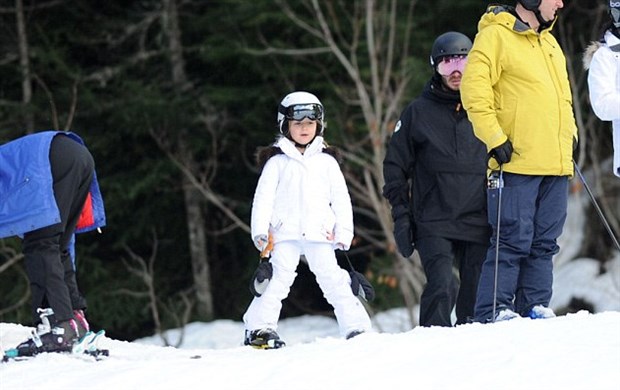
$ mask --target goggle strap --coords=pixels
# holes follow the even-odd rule
[[[281,104],[279,104],[278,111],[278,112],[286,117],[287,113],[287,107],[286,107]]]

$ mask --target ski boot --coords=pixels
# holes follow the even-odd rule
[[[251,331],[247,330],[245,332],[245,336],[244,345],[248,345],[258,349],[277,349],[285,346],[285,342],[281,340],[278,334],[272,329],[267,328],[265,329],[260,329]]]
[[[363,331],[365,330],[354,330],[350,332],[345,336],[346,340],[352,339],[353,338],[366,332]]]
[[[48,317],[54,314],[51,308],[45,309],[38,309],[42,323],[38,325],[36,331],[34,329],[28,340],[24,341],[15,348],[9,351],[16,356],[33,356],[40,353],[47,352],[70,352],[74,343],[78,337],[78,325],[74,319],[63,321],[51,327]]]
[[[495,322],[506,321],[521,317],[517,313],[509,309],[505,308],[505,309],[500,310],[497,314],[495,318]]]
[[[552,309],[544,306],[542,305],[538,305],[533,307],[530,311],[528,315],[529,318],[534,319],[545,319],[552,318],[556,317],[556,316]]]

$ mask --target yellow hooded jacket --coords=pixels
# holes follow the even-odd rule
[[[490,6],[479,22],[477,34],[468,58],[461,85],[462,102],[474,127],[475,135],[485,143],[488,151],[504,143],[508,137],[514,149],[510,163],[504,164],[504,171],[518,174],[531,175],[573,176],[572,154],[573,150],[573,139],[577,140],[578,135],[572,108],[572,98],[564,54],[554,36],[550,33],[551,27],[537,33],[509,12],[507,6]],[[497,162],[492,158],[489,163],[491,169],[497,168]]]

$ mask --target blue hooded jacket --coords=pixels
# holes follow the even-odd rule
[[[44,131],[22,137],[0,146],[0,238],[12,236],[21,236],[25,233],[61,222],[60,215],[54,195],[53,184],[49,154],[52,139],[59,134],[63,134],[82,144],[85,144],[78,135],[72,132]],[[105,226],[106,221],[103,201],[95,173],[90,189],[90,195],[83,214],[87,214],[90,218],[81,219],[75,232],[79,233]],[[88,220],[84,226],[83,220]]]

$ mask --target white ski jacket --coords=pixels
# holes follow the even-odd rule
[[[602,121],[612,121],[614,158],[613,161],[613,171],[616,176],[620,177],[620,39],[614,35],[608,30],[604,37],[605,43],[601,45],[595,51],[589,64],[588,84],[590,100],[594,112]]]
[[[335,244],[342,243],[345,251],[349,249],[353,236],[353,217],[351,201],[343,174],[337,161],[333,156],[323,152],[325,145],[322,137],[317,136],[302,155],[288,138],[280,137],[273,146],[280,148],[283,153],[272,156],[264,166],[255,191],[252,208],[251,229],[252,238],[271,232],[275,243],[287,240],[303,240]]]

